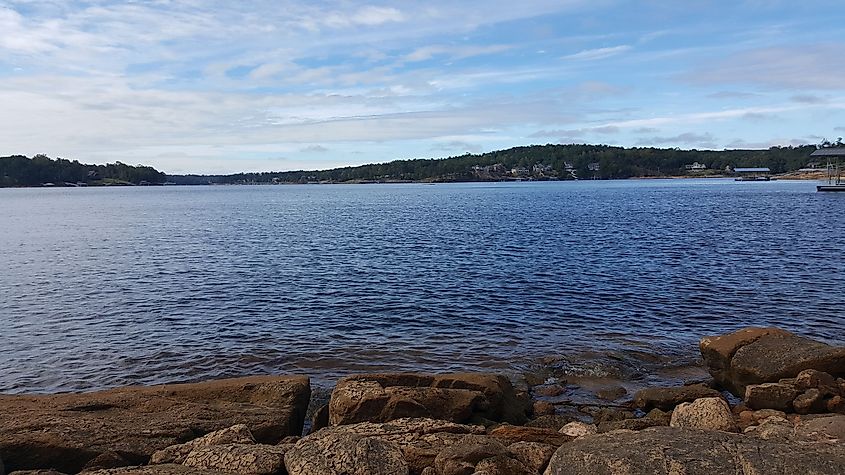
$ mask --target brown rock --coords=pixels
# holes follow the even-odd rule
[[[279,446],[259,444],[226,444],[195,448],[186,458],[183,465],[194,468],[216,470],[226,472],[231,472],[243,475],[272,475],[284,472],[285,468],[285,450]]]
[[[150,464],[163,464],[172,463],[179,464],[183,463],[186,457],[195,449],[203,447],[226,444],[252,444],[257,443],[246,425],[241,424],[210,433],[183,444],[174,445],[153,453],[150,459]]]
[[[694,384],[680,387],[650,388],[644,389],[639,391],[635,394],[633,403],[635,407],[640,408],[647,411],[656,408],[660,409],[664,411],[669,411],[682,402],[690,402],[700,398],[715,397],[722,397],[719,392],[702,384]]]
[[[776,382],[784,378],[794,378],[804,370],[813,369],[836,376],[845,374],[845,347],[835,347],[806,338],[788,333],[783,333],[766,335],[738,349],[731,360],[728,388],[741,395],[747,385]]]
[[[535,475],[536,472],[529,470],[521,461],[506,454],[503,454],[482,460],[476,464],[474,470],[476,475],[480,473],[488,475]]]
[[[562,427],[559,432],[568,436],[576,438],[578,437],[595,434],[598,432],[596,425],[592,424],[588,424],[581,422],[570,422]]]
[[[513,444],[519,442],[537,442],[555,446],[559,446],[575,438],[551,429],[522,426],[502,425],[497,427],[490,432],[491,436],[502,441],[507,445]]]
[[[800,390],[805,390],[813,388],[825,387],[835,387],[837,383],[834,377],[827,373],[826,373],[812,369],[808,369],[800,372],[795,378],[795,387]]]
[[[539,474],[545,469],[549,461],[557,448],[556,446],[534,442],[518,442],[508,446],[508,450],[511,456],[519,461],[527,468],[530,473]]]
[[[67,475],[62,472],[60,472],[50,469],[44,469],[42,470],[29,470],[17,471],[9,473],[8,475]],[[0,472],[0,475],[2,475],[2,472]]]
[[[329,405],[325,404],[316,410],[312,418],[310,431],[311,433],[316,432],[321,429],[329,426]]]
[[[160,465],[127,467],[111,469],[99,470],[91,472],[85,472],[85,475],[233,475],[230,473],[213,470],[199,469],[176,464],[164,464]]]
[[[618,386],[616,387],[603,389],[596,392],[597,397],[609,401],[614,401],[618,400],[622,398],[629,393],[627,391],[624,387]]]
[[[539,396],[554,398],[565,394],[566,390],[565,388],[557,384],[548,385],[540,386],[533,388],[534,393]]]
[[[327,428],[306,437],[299,441],[311,440],[316,434],[341,433],[348,433],[358,437],[371,437],[396,444],[402,452],[411,474],[420,474],[426,467],[433,466],[436,456],[445,449],[458,443],[467,435],[484,435],[485,431],[484,427],[457,424],[438,420],[418,418],[420,419],[401,419],[383,423],[360,423]]]
[[[633,431],[637,431],[652,427],[663,426],[669,425],[646,417],[640,418],[628,419],[620,421],[612,421],[602,422],[597,425],[597,433],[607,433],[622,430]]]
[[[718,385],[730,390],[736,394],[743,394],[736,391],[732,384],[733,376],[731,372],[731,361],[735,354],[740,348],[768,335],[785,335],[789,332],[776,328],[767,328],[749,327],[724,335],[703,337],[700,341],[699,347],[707,369]]]
[[[845,399],[841,396],[835,396],[826,402],[826,407],[828,412],[835,413],[833,412],[841,413],[845,413]]]
[[[683,403],[677,406],[671,415],[670,427],[677,427],[732,432],[738,432],[738,428],[728,405],[725,400],[720,398],[704,398],[698,399],[690,403]]]
[[[535,417],[546,415],[550,415],[555,413],[555,406],[549,402],[543,401],[535,401],[533,404],[533,413]]]
[[[735,394],[743,395],[746,385],[780,381],[780,379],[795,377],[804,370],[811,369],[837,376],[845,373],[845,348],[831,346],[792,334],[783,330],[772,328],[748,328],[734,333],[717,337],[707,337],[701,340],[700,346],[701,352],[709,371],[719,385],[730,390]],[[801,384],[818,384],[818,381],[802,380]]]
[[[796,413],[801,414],[821,413],[827,411],[827,404],[818,388],[809,388],[793,400],[793,406]]]
[[[285,466],[289,475],[408,475],[409,468],[401,450],[397,444],[374,437],[368,437],[342,430],[323,429],[302,439],[285,454]]]
[[[531,408],[530,401],[517,393],[508,379],[500,375],[477,373],[433,375],[399,373],[395,374],[376,374],[351,376],[341,380],[332,393],[329,406],[329,421],[332,426],[360,422],[383,422],[406,417],[427,417],[455,422],[465,422],[478,418],[501,422],[524,423]]]
[[[84,466],[82,471],[92,471],[102,469],[108,469],[128,466],[133,465],[119,454],[112,451],[107,451],[99,455],[91,460]]]
[[[750,408],[755,409],[773,409],[790,413],[793,409],[792,402],[800,393],[792,384],[784,383],[765,383],[757,385],[750,385],[746,387],[745,398],[745,404]]]
[[[806,444],[796,448],[794,444],[724,432],[665,427],[656,427],[637,432],[610,433],[579,439],[560,447],[551,459],[544,475],[668,475],[672,474],[701,475],[736,473],[773,474],[812,473],[818,475],[845,474],[845,446],[829,444]]]
[[[552,415],[547,415],[538,417],[525,424],[526,426],[531,427],[544,428],[556,430],[556,431],[568,423],[574,420],[572,416],[557,414]]]
[[[434,466],[438,475],[473,475],[476,465],[483,460],[508,453],[507,447],[499,441],[493,438],[482,436],[466,436],[459,443],[447,448],[437,455]]]
[[[811,416],[800,422],[795,426],[795,436],[800,439],[830,443],[834,443],[841,447],[845,447],[845,415],[838,415]]]
[[[245,423],[260,442],[276,443],[282,436],[300,434],[310,394],[308,377],[264,376],[204,382],[204,383],[123,388],[95,393],[34,396],[18,396],[0,395],[0,450],[8,471],[50,467],[68,473],[77,473],[91,460],[106,452],[115,452],[132,464],[145,463],[154,452],[239,423]]]

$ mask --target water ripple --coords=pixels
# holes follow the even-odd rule
[[[845,343],[845,275],[840,261],[845,245],[845,227],[836,225],[845,211],[845,198],[814,193],[814,183],[775,182],[763,184],[711,180],[577,183],[413,185],[0,190],[0,258],[5,265],[0,276],[0,348],[0,393],[74,391],[128,384],[185,381],[259,373],[306,373],[322,384],[350,372],[408,370],[438,371],[522,368],[540,355],[563,355],[567,371],[601,372],[600,362],[633,355],[658,355],[660,364],[694,363],[698,337],[747,325],[777,325],[830,342]],[[627,363],[632,373],[642,372],[642,364]]]

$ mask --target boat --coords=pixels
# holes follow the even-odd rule
[[[828,158],[827,169],[827,179],[828,183],[825,185],[817,185],[817,192],[845,192],[845,183],[842,179],[842,170],[838,158],[840,156],[845,156],[845,149],[840,148],[838,149],[827,149],[826,153],[822,154],[831,157],[837,157],[835,164],[830,158]],[[813,155],[816,155],[815,151]]]

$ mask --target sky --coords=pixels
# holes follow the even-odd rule
[[[712,149],[800,145],[845,136],[845,14],[841,0],[683,0],[492,0],[367,2],[303,0],[252,1],[180,0],[121,1],[0,0],[0,155],[40,153],[92,163],[119,162],[150,165],[168,173],[221,173],[321,169],[410,158],[438,158],[532,144],[579,143]]]

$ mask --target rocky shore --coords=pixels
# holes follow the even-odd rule
[[[364,374],[339,380],[324,405],[313,394],[307,376],[262,376],[187,384],[126,388],[92,393],[33,396],[0,395],[0,475],[49,474],[209,474],[423,475],[694,474],[731,473],[756,474],[843,474],[845,465],[845,347],[835,347],[774,328],[748,328],[724,335],[702,338],[699,349],[709,377],[680,386],[643,388],[630,395],[624,385],[595,388],[594,401],[578,401],[570,393],[584,391],[559,373],[560,360],[550,357],[539,367],[518,377],[478,373],[454,374]]]

